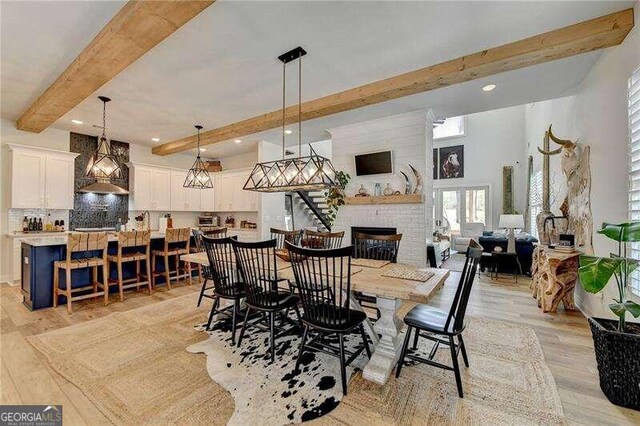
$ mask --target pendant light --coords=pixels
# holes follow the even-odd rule
[[[317,154],[310,145],[310,156],[301,157],[301,142],[302,138],[301,125],[301,112],[302,58],[307,52],[300,46],[279,56],[278,59],[283,63],[282,112],[282,160],[259,163],[255,165],[243,189],[261,192],[278,192],[323,190],[335,186],[335,171],[330,160]],[[285,158],[285,136],[286,114],[285,96],[286,92],[286,64],[298,59],[298,158]]]
[[[114,155],[112,154],[110,141],[106,138],[106,104],[111,101],[111,99],[100,95],[99,98],[103,103],[103,121],[102,134],[98,142],[97,150],[88,167],[86,176],[89,178],[94,178],[103,181],[110,181],[121,177],[121,169]]]
[[[195,125],[197,132],[197,156],[192,167],[189,171],[182,187],[188,188],[201,189],[209,189],[214,187],[209,173],[205,166],[205,165],[200,156],[200,130],[204,127],[200,125]]]
[[[97,149],[87,166],[86,173],[86,177],[97,181],[78,190],[77,192],[124,195],[130,193],[125,189],[110,182],[114,179],[120,179],[122,175],[122,171],[117,159],[112,153],[110,141],[106,138],[106,104],[112,100],[104,96],[99,96],[99,100],[103,102],[103,119],[102,134],[98,141]]]

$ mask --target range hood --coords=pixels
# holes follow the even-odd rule
[[[78,190],[78,192],[83,193],[111,194],[120,195],[128,195],[129,191],[106,180],[102,180],[98,179],[96,182],[86,186]]]

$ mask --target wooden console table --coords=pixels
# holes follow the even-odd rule
[[[544,312],[556,312],[558,305],[562,302],[565,310],[575,310],[574,298],[573,293],[578,277],[579,260],[580,252],[568,253],[556,251],[545,246],[537,246],[534,250],[531,270],[532,278],[530,286],[533,297],[537,299],[538,305]]]

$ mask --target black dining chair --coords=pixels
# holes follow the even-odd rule
[[[240,315],[240,300],[245,297],[244,281],[242,281],[232,244],[237,237],[211,238],[204,235],[200,237],[209,260],[209,267],[213,284],[213,288],[214,304],[211,309],[207,324],[207,329],[210,329],[213,316],[220,314],[226,315],[230,317],[232,321],[232,345],[236,342],[235,336],[238,325],[237,320]],[[220,309],[220,299],[231,300],[233,305]]]
[[[297,295],[293,294],[288,284],[288,280],[278,278],[275,250],[276,250],[276,239],[259,242],[243,242],[233,241],[233,246],[241,273],[245,284],[247,310],[238,342],[240,347],[248,322],[248,318],[251,311],[256,311],[268,315],[269,323],[271,362],[275,361],[275,338],[291,330],[283,330],[276,336],[275,331],[275,318],[277,313],[283,313],[285,318],[290,309],[294,309],[299,320],[300,314],[298,307],[299,299]],[[279,287],[279,282],[287,282],[287,290]]]
[[[292,231],[276,229],[275,227],[270,229],[271,238],[276,240],[276,249],[280,250],[285,248],[285,241],[288,241],[295,245],[299,245],[300,239],[302,234],[302,230],[296,230]]]
[[[401,371],[405,358],[448,370],[454,371],[459,397],[463,398],[463,389],[458,361],[458,357],[461,351],[465,367],[469,366],[468,359],[462,335],[465,328],[464,318],[472,286],[483,249],[479,244],[472,240],[466,255],[465,264],[450,308],[448,312],[422,304],[416,306],[405,316],[404,321],[408,327],[403,344],[402,351],[396,367],[396,379],[400,376]],[[435,342],[427,359],[407,353],[412,331],[415,331],[414,342],[414,349],[417,348],[418,338],[422,337]],[[446,365],[433,360],[440,343],[449,346],[452,360],[452,366]]]
[[[383,260],[396,263],[402,234],[382,235],[372,235],[364,233],[354,233],[354,258],[361,258],[368,259]],[[363,294],[362,292],[354,292],[354,297],[363,306],[376,310],[378,319],[380,315],[376,305],[377,300],[375,296]]]
[[[199,263],[198,267],[200,276],[203,280],[197,304],[197,308],[200,306],[203,298],[215,299],[216,297],[213,292],[207,293],[207,291],[214,289],[213,283],[213,279],[211,273],[210,267],[206,265],[200,265]],[[192,229],[192,234],[194,238],[195,242],[195,248],[191,247],[191,252],[205,252],[205,250],[202,242],[202,238],[204,234],[201,230]],[[210,281],[212,286],[206,286]]]
[[[321,250],[304,248],[287,243],[295,279],[295,285],[299,293],[303,308],[302,322],[305,326],[294,372],[298,372],[304,350],[309,349],[322,352],[339,357],[340,363],[343,394],[347,395],[346,367],[365,350],[370,358],[371,353],[363,325],[367,315],[361,311],[350,309],[351,262],[352,246],[342,248]],[[355,332],[360,334],[363,344],[352,352],[344,349],[344,335]],[[324,336],[338,334],[339,348],[322,341]],[[308,332],[313,332],[317,335],[307,342]]]
[[[336,232],[321,232],[309,230],[305,230],[302,238],[300,242],[300,246],[316,249],[332,249],[341,247],[344,235],[344,231]]]

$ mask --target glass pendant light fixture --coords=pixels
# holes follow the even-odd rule
[[[112,154],[110,141],[106,138],[106,104],[112,100],[110,98],[103,96],[99,96],[99,98],[103,103],[103,124],[101,137],[99,138],[97,150],[95,154],[92,158],[88,166],[86,176],[89,178],[94,178],[101,182],[105,182],[120,178],[121,176],[121,169],[115,156]]]
[[[283,64],[282,143],[282,160],[259,163],[255,165],[243,189],[261,192],[279,192],[323,190],[336,185],[335,178],[335,171],[330,160],[317,154],[310,145],[310,156],[301,157],[301,142],[302,138],[301,125],[301,98],[302,58],[307,52],[300,46],[277,57]],[[286,64],[298,59],[298,154],[297,158],[285,158],[285,136],[286,114],[285,96],[286,92]]]
[[[209,173],[205,166],[205,165],[200,156],[200,130],[204,127],[200,125],[195,125],[197,132],[197,156],[192,167],[190,169],[184,182],[183,187],[187,188],[202,189],[209,189],[214,187]]]

